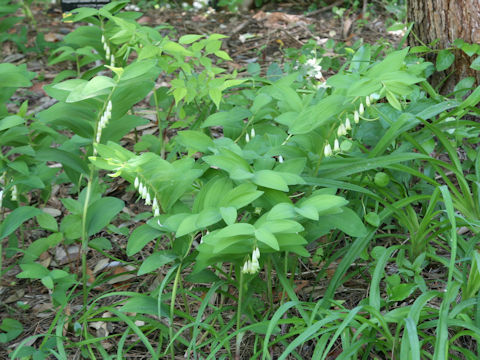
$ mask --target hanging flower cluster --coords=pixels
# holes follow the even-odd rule
[[[314,78],[319,81],[323,81],[324,79],[322,72],[322,67],[317,59],[318,58],[311,58],[307,60],[305,64],[305,68],[307,69],[307,75],[310,77]]]
[[[195,0],[197,1],[193,1],[192,5],[195,9],[199,10],[203,8],[208,7],[208,0]]]
[[[154,213],[154,216],[157,217],[160,215],[160,209],[159,204],[157,199],[154,195],[152,200],[152,198],[149,191],[148,190],[147,186],[142,183],[137,176],[134,181],[134,185],[135,189],[137,189],[141,197],[145,200],[145,204],[148,205],[152,205],[152,209]]]
[[[252,128],[249,136],[248,131],[245,135],[245,140],[247,143],[256,136],[254,128]]]
[[[102,34],[101,39],[106,55],[106,59],[110,61],[110,66],[114,67],[115,65],[115,57],[113,53],[112,54],[109,46],[108,43],[107,44],[104,34],[103,36]]]
[[[344,122],[341,122],[337,129],[336,137],[334,141],[333,149],[328,139],[324,146],[324,156],[327,157],[333,156],[336,153],[340,152],[340,144],[338,139],[343,136],[346,136],[352,128],[352,124],[349,117],[347,116]],[[365,113],[365,107],[362,101],[359,105],[358,109],[355,110],[353,114],[353,120],[354,124],[358,124],[360,121],[360,117]],[[365,97],[365,101],[367,108],[374,102],[379,99],[379,95],[375,93]]]
[[[128,11],[132,11],[139,12],[140,10],[140,8],[134,4],[129,4],[125,6],[125,10]]]
[[[97,127],[96,138],[96,142],[99,143],[101,138],[102,131],[106,126],[111,118],[112,107],[112,103],[110,99],[107,104],[107,106],[98,123]]]
[[[260,256],[260,252],[257,246],[253,251],[252,253],[251,260],[249,259],[245,262],[241,272],[245,273],[252,274],[252,275],[257,273],[260,268],[258,260]]]
[[[322,73],[322,67],[320,64],[321,59],[317,59],[316,53],[313,49],[310,53],[311,57],[307,59],[305,63],[302,64],[298,62],[293,68],[293,70],[297,70],[302,67],[306,73],[307,77],[314,79],[318,81],[317,88],[325,87],[323,88],[330,87],[326,83],[326,81]]]

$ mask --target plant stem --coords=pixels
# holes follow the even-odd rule
[[[267,294],[268,300],[270,304],[270,308],[273,309],[273,298],[272,279],[272,270],[271,259],[272,258],[268,257],[265,263],[265,269],[267,280]]]
[[[244,275],[242,271],[240,271],[239,292],[238,306],[237,313],[237,321],[236,328],[237,332],[240,328],[241,324],[241,314],[243,299]],[[236,337],[236,341],[235,358],[236,360],[240,359],[240,345],[243,337],[243,333],[238,333]]]
[[[83,299],[83,303],[85,309],[87,305],[88,296],[87,281],[87,263],[88,241],[88,237],[86,221],[87,220],[88,208],[90,200],[92,188],[93,166],[91,166],[90,174],[88,180],[87,189],[84,204],[82,218],[82,226],[81,249],[82,275]]]
[[[76,65],[77,77],[80,77],[81,72],[80,65],[80,60],[78,55],[76,55]]]
[[[170,307],[170,320],[169,333],[170,341],[172,341],[173,337],[173,323],[175,304],[175,300],[178,286],[181,273],[182,266],[181,262],[178,267],[174,282],[171,296]],[[172,343],[170,348],[171,352],[171,356],[172,360],[176,359],[175,358],[175,353],[173,343]]]
[[[181,260],[178,267],[174,282],[171,296],[170,309],[170,323],[169,332],[170,342],[173,338],[173,321],[175,305],[175,301],[178,288],[180,284],[181,290],[183,287],[181,284],[181,272],[183,264],[183,260],[188,256],[194,240],[194,236],[191,234],[189,245],[186,250],[184,255]],[[171,348],[171,352],[172,360],[175,360],[175,355],[173,343],[172,342]],[[189,314],[189,305],[185,295],[184,299],[186,308]]]
[[[155,89],[154,88],[153,95],[155,105],[155,109],[157,121],[157,125],[159,129],[159,139],[161,146],[161,150],[160,157],[165,158],[164,134],[164,127],[161,119],[158,100],[157,93]],[[169,110],[169,114],[174,103],[174,101],[172,101],[172,105]],[[168,116],[167,114],[167,118],[168,120]]]

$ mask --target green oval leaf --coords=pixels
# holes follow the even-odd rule
[[[90,236],[100,231],[109,224],[112,219],[122,210],[124,206],[124,202],[117,198],[109,197],[105,197],[96,201],[88,207],[88,211],[86,221],[86,225],[88,236]]]
[[[41,213],[41,210],[33,207],[26,206],[24,207],[20,207],[12,211],[5,219],[0,225],[0,240],[8,236],[16,230],[21,224],[35,216]]]
[[[455,59],[455,57],[453,53],[448,50],[440,50],[437,56],[436,63],[436,65],[437,71],[441,71],[445,70],[451,66]]]

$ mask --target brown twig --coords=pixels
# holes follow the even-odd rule
[[[339,5],[343,3],[345,1],[343,0],[338,0],[333,3],[311,12],[306,15],[308,17],[314,16],[321,13],[325,12],[333,8],[334,7]]]

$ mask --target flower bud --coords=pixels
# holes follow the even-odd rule
[[[325,157],[329,157],[333,155],[332,149],[330,143],[327,142],[325,146],[324,147],[324,153]]]
[[[252,258],[250,269],[250,274],[254,274],[257,273],[260,268],[258,260],[255,257],[253,260]]]
[[[17,201],[18,199],[17,187],[15,184],[12,189],[11,196],[11,200],[13,201]]]
[[[364,111],[364,107],[363,103],[360,103],[359,108],[359,114],[362,115],[363,115]]]
[[[278,158],[279,163],[283,163],[284,161],[283,157],[281,156],[283,155],[279,155]]]
[[[254,127],[253,129],[252,127],[250,135],[252,139],[254,138],[256,134],[255,133]]]
[[[253,258],[258,259],[260,256],[260,252],[258,247],[256,247],[253,252],[252,255],[252,260]]]
[[[345,123],[345,129],[348,131],[352,129],[350,121],[348,117],[347,116]]]
[[[134,181],[134,185],[135,189],[138,189],[139,185],[139,179],[137,176]]]
[[[245,141],[248,143],[250,141],[250,137],[248,133],[246,133],[245,136]]]
[[[340,147],[338,139],[335,139],[334,143],[334,147],[333,151],[335,152],[339,152],[340,151]]]
[[[248,259],[244,264],[242,269],[242,273],[248,273],[250,268],[250,264],[249,266],[250,261]]]
[[[359,122],[359,114],[357,110],[355,110],[354,115],[354,121],[357,125]]]
[[[366,106],[369,107],[371,105],[370,96],[366,96],[366,100],[365,98],[366,102]]]

